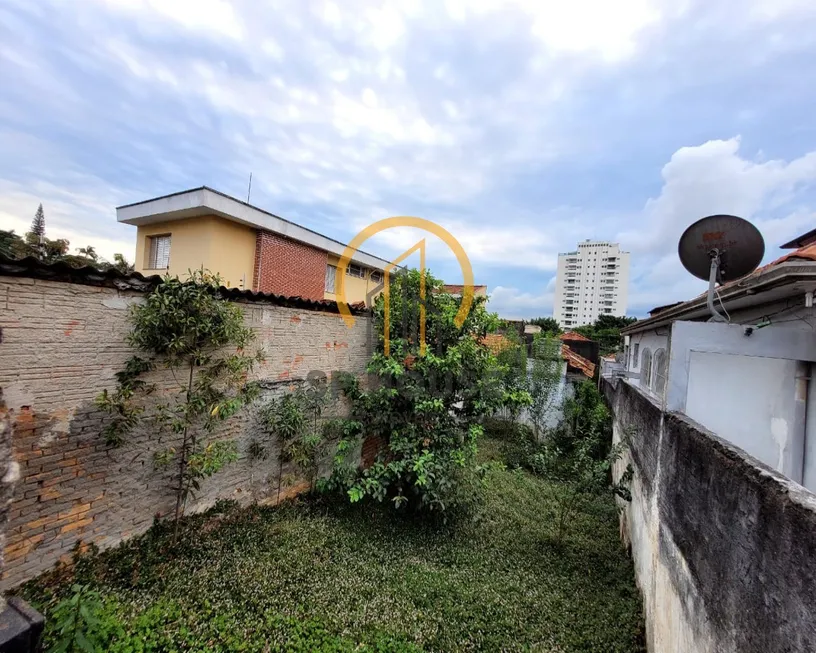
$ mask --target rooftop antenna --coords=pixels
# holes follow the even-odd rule
[[[693,275],[709,282],[707,298],[707,306],[711,314],[709,321],[729,322],[729,320],[718,312],[714,304],[715,288],[716,283],[722,284],[746,276],[755,270],[763,258],[765,249],[763,237],[757,228],[745,219],[730,215],[713,215],[701,219],[689,226],[681,236],[678,247],[679,258],[684,267]]]
[[[251,203],[250,202],[251,189],[252,181],[252,172],[251,172],[249,177],[249,181],[247,199],[247,204]]]

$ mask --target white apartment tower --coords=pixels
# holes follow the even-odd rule
[[[559,254],[556,281],[554,317],[562,328],[570,328],[592,323],[603,313],[622,317],[626,313],[628,297],[629,269],[629,253],[620,251],[619,244],[588,240],[578,244],[577,251]]]

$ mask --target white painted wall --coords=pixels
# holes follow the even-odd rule
[[[795,386],[796,360],[694,351],[690,353],[689,370],[689,382],[685,414],[721,437],[732,442],[764,463],[796,481],[801,483],[801,458],[793,460],[796,439],[803,439],[803,433],[795,433]]]
[[[634,334],[630,336],[628,348],[627,370],[641,375],[636,379],[632,379],[632,383],[636,384],[649,394],[653,394],[650,388],[650,379],[646,378],[642,372],[643,353],[647,348],[650,352],[652,357],[651,375],[655,372],[654,359],[654,353],[660,349],[666,350],[668,355],[669,337],[669,327],[664,327],[655,331],[651,331]],[[634,358],[637,348],[637,359]],[[662,401],[662,396],[657,398]]]

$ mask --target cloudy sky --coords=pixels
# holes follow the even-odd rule
[[[633,255],[629,314],[640,315],[653,306],[687,298],[703,289],[677,262],[676,242],[686,225],[705,215],[722,212],[749,217],[764,233],[769,260],[787,239],[816,226],[816,4],[811,0],[394,0],[390,1],[140,0],[2,0],[0,18],[0,228],[26,231],[39,201],[45,206],[49,237],[68,237],[74,247],[93,243],[103,255],[135,252],[135,229],[116,224],[114,206],[205,184],[243,198],[251,171],[253,204],[345,241],[371,221],[395,215],[416,215],[441,223],[460,240],[472,260],[477,282],[489,285],[492,308],[508,318],[551,315],[556,256],[586,238],[616,240]],[[421,236],[402,230],[384,235],[365,245],[367,251],[395,257]],[[439,243],[428,242],[431,269],[451,283],[462,279],[452,257]]]

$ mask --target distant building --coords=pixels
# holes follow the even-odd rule
[[[220,275],[228,287],[316,300],[334,300],[337,267],[347,245],[245,202],[206,187],[202,187],[117,207],[117,221],[137,227],[135,270],[147,274],[170,274],[183,276],[191,269],[205,268]],[[345,286],[346,301],[353,303],[365,301],[382,280],[388,261],[357,250],[346,269]]]
[[[621,251],[618,244],[614,243],[587,240],[579,244],[577,251],[559,254],[554,305],[554,318],[562,328],[570,328],[592,323],[602,314],[624,316],[627,308],[629,276],[629,253]]]

